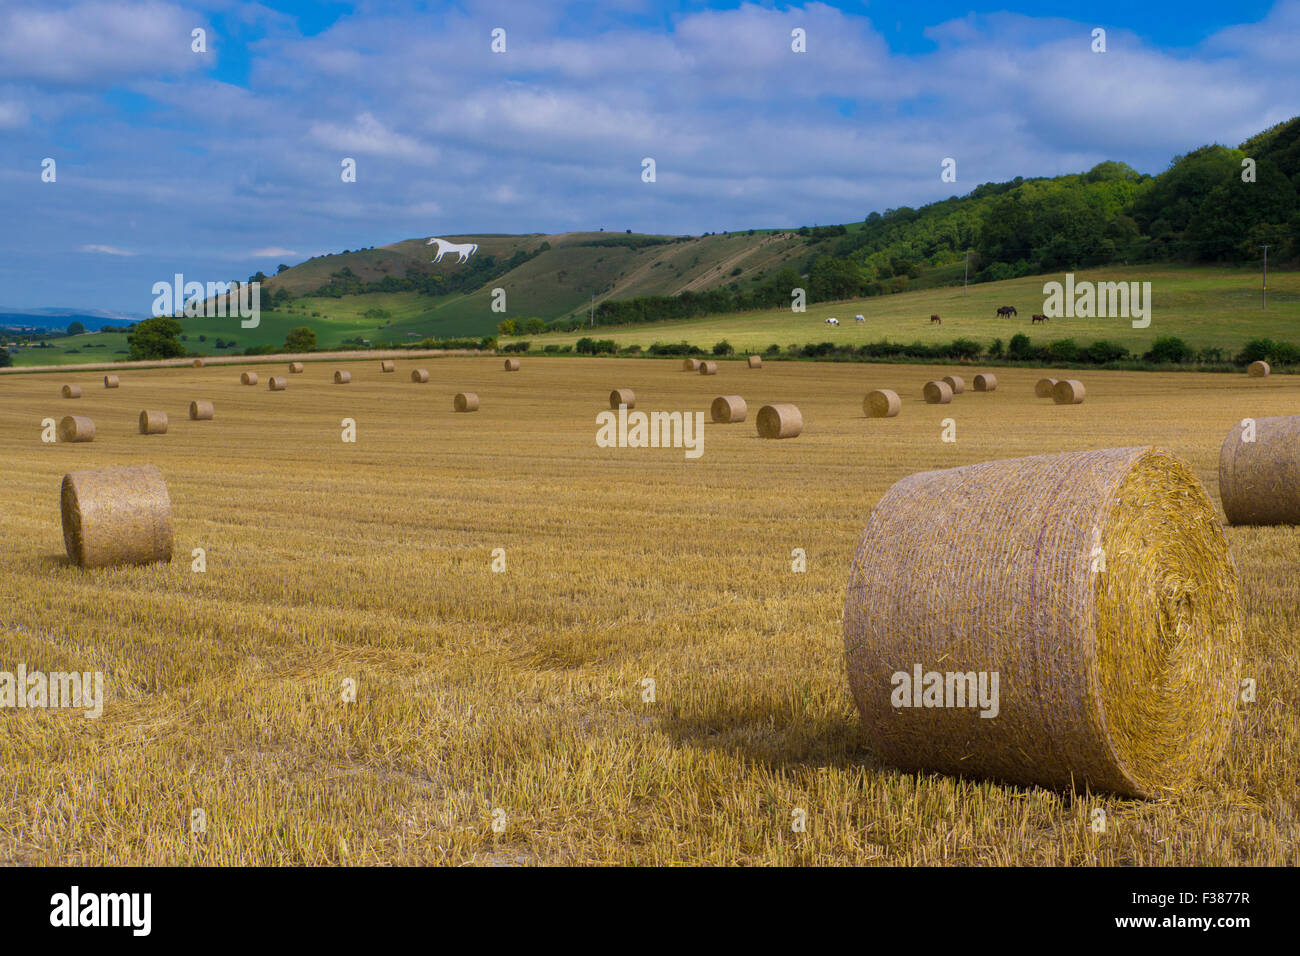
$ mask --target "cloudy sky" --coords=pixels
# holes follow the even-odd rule
[[[67,306],[149,313],[152,284],[179,271],[198,281],[243,277],[318,254],[419,236],[607,229],[683,233],[851,221],[877,210],[940,199],[987,181],[1079,171],[1108,158],[1158,173],[1172,156],[1208,142],[1233,144],[1300,111],[1300,0],[1213,2],[1014,3],[977,9],[947,0],[844,4],[668,3],[640,0],[420,3],[70,2],[0,0],[0,309]],[[945,157],[957,160],[957,184],[939,180]],[[343,159],[356,160],[356,183],[342,182]],[[643,158],[655,159],[656,182],[642,182]],[[1097,27],[1106,29],[1106,53],[1091,51]],[[806,53],[792,51],[794,29],[805,31]],[[193,52],[197,29],[205,31],[207,52]],[[54,159],[55,182],[41,179],[45,160]],[[505,53],[491,49],[496,29],[504,30]]]

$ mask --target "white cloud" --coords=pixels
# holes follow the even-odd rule
[[[245,254],[249,258],[278,258],[293,257],[298,255],[297,251],[276,247],[269,247],[267,248],[255,249]]]
[[[138,254],[128,250],[124,250],[114,246],[95,244],[90,244],[81,246],[81,252],[101,254],[114,256],[131,257]]]

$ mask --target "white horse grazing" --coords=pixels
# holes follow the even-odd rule
[[[855,317],[857,323],[865,323],[865,317],[861,314],[857,314]]]
[[[465,262],[477,251],[478,245],[473,243],[456,244],[440,238],[430,238],[426,245],[437,245],[437,254],[432,261],[437,264],[447,253],[454,253],[458,255],[457,263]]]
[[[832,326],[839,326],[839,320],[834,317],[830,317],[825,320],[825,323]]]

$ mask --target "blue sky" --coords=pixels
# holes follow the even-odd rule
[[[180,272],[197,281],[238,278],[318,254],[419,236],[598,229],[682,233],[851,221],[882,209],[937,200],[987,181],[1080,171],[1109,158],[1158,173],[1173,156],[1209,142],[1234,143],[1300,111],[1300,2],[1040,4],[974,7],[949,1],[823,4],[599,2],[411,3],[208,3],[0,0],[0,308],[69,306],[148,313],[152,284]],[[957,159],[957,184],[940,182],[941,162]],[[641,182],[642,158],[655,158],[657,182]],[[341,182],[343,158],[357,160],[357,182]],[[1106,53],[1093,53],[1091,32],[1106,29]],[[806,31],[806,53],[790,49],[794,28]],[[192,52],[194,29],[206,30],[207,52]],[[505,29],[506,52],[490,50],[495,28]],[[45,158],[56,161],[56,182],[40,179]]]

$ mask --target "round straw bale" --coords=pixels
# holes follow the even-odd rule
[[[698,372],[701,363],[700,360],[692,358],[686,358],[683,362],[683,370],[690,372]]]
[[[965,381],[961,376],[949,375],[942,379],[949,387],[953,395],[962,394],[965,390]]]
[[[411,381],[418,383],[427,383],[430,377],[427,369],[418,368],[411,371]]]
[[[635,396],[632,389],[622,388],[611,390],[609,398],[610,408],[617,409],[620,405],[624,405],[630,409],[635,408]]]
[[[747,406],[743,397],[732,395],[728,396],[720,396],[714,399],[711,406],[711,413],[712,421],[716,423],[736,423],[743,422],[747,415]]]
[[[454,399],[454,411],[459,412],[471,412],[479,410],[479,400],[476,393],[469,392],[467,393],[458,393]]]
[[[395,371],[395,363],[391,360],[381,360],[381,372],[386,373],[391,373]]]
[[[199,358],[195,358],[192,363],[192,367],[196,368],[200,368],[204,367],[204,363],[203,359]]]
[[[750,355],[747,359],[748,368],[762,368],[762,360],[761,356],[755,355]]]
[[[144,465],[73,472],[64,476],[61,489],[62,527],[67,554],[73,564],[85,568],[170,561],[172,556],[172,525],[169,495],[161,474],[156,466]]]
[[[94,442],[95,428],[94,422],[90,418],[79,416],[65,416],[60,422],[57,429],[58,441],[71,443],[86,442]]]
[[[1247,370],[1249,377],[1267,377],[1271,371],[1271,367],[1269,363],[1262,360],[1258,360],[1249,365]]]
[[[63,397],[68,399],[79,398],[83,395],[80,385],[70,384],[62,386],[61,393]]]
[[[139,433],[144,435],[157,434],[165,434],[168,427],[168,417],[164,411],[156,410],[141,410],[139,417]]]
[[[349,371],[342,370],[338,370],[334,372],[333,380],[335,384],[343,384],[350,383],[351,379],[351,375]]]
[[[1243,617],[1237,573],[1211,503],[1189,466],[1166,452],[1150,448],[1121,448],[989,462],[911,475],[896,483],[881,499],[865,525],[850,575],[844,627],[850,689],[877,756],[898,768],[985,777],[1017,783],[1145,796],[1179,790],[1216,762],[1227,740],[1243,653]],[[969,703],[981,679],[984,699]]]
[[[213,420],[214,416],[214,407],[212,401],[200,400],[190,402],[189,411],[189,419],[199,421]]]
[[[925,402],[929,404],[946,404],[951,403],[953,395],[951,388],[945,381],[930,381],[925,384],[923,391]]]
[[[1081,404],[1085,397],[1085,390],[1083,384],[1077,380],[1059,380],[1053,388],[1052,397],[1056,404]]]
[[[287,389],[287,379],[283,377],[271,376],[268,380],[268,386],[270,391],[281,391]]]
[[[259,380],[259,374],[256,372],[246,371],[241,374],[241,384],[248,386],[254,386],[258,384]]]
[[[1253,418],[1253,426],[1237,423],[1222,442],[1219,461],[1219,491],[1228,523],[1236,525],[1259,525],[1300,524],[1300,417]]]
[[[504,369],[507,371],[518,371],[520,368],[520,361],[516,358],[506,358],[504,364]]]
[[[289,365],[289,372],[292,374],[300,374],[304,372],[304,366],[302,362],[291,362]]]
[[[901,409],[901,401],[899,397],[894,391],[885,389],[871,391],[864,399],[863,408],[865,414],[869,417],[894,417],[898,415]]]
[[[1035,396],[1039,398],[1049,398],[1053,397],[1053,392],[1058,380],[1053,378],[1040,378],[1035,385]]]
[[[104,376],[104,387],[107,389],[111,389],[120,387],[120,381],[117,375],[110,374]]]
[[[717,374],[718,364],[712,361],[702,361],[700,364],[699,373],[705,375],[713,375]]]
[[[803,422],[801,413],[795,405],[786,403],[766,405],[759,410],[756,420],[757,432],[760,437],[770,439],[780,439],[797,437],[802,432]]]
[[[974,391],[979,392],[990,392],[996,390],[997,384],[996,376],[992,373],[981,373],[974,376],[973,383]]]

